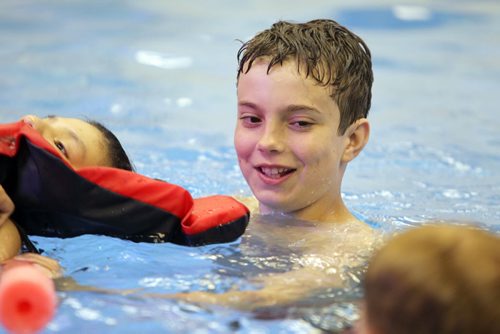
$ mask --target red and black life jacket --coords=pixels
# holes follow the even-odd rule
[[[194,199],[187,190],[177,185],[146,177],[137,173],[108,167],[87,167],[75,169],[62,159],[61,154],[30,126],[22,122],[0,125],[0,182],[16,206],[12,219],[27,235],[34,235],[66,238],[86,234],[95,234],[111,236],[141,242],[168,242],[191,246],[234,241],[244,233],[249,220],[249,211],[243,204],[228,196],[218,195]]]

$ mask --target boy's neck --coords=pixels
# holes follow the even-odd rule
[[[322,205],[308,206],[303,209],[291,212],[283,213],[289,216],[302,220],[321,222],[330,223],[336,223],[359,222],[359,220],[349,211],[345,205],[342,200],[341,200],[336,203],[327,205]],[[266,214],[274,212],[278,212],[260,205],[260,213]]]

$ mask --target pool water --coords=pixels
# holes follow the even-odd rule
[[[500,231],[500,122],[496,112],[500,101],[500,4],[495,1],[377,1],[358,0],[347,2],[314,0],[297,2],[252,0],[243,2],[225,0],[177,2],[153,1],[97,1],[7,0],[0,3],[0,122],[16,121],[22,114],[49,114],[93,118],[109,126],[122,141],[140,173],[182,185],[196,197],[217,193],[246,196],[251,194],[240,173],[231,143],[236,111],[236,53],[242,41],[280,19],[302,21],[322,17],[334,18],[363,37],[372,51],[375,77],[372,107],[369,118],[372,126],[370,144],[348,168],[343,184],[343,194],[348,208],[387,233],[430,220],[477,224],[493,231]],[[202,333],[297,333],[336,332],[358,318],[357,300],[361,293],[356,283],[363,270],[350,268],[352,276],[346,289],[328,289],[296,304],[247,312],[217,307],[201,306],[181,301],[142,297],[141,292],[172,293],[184,291],[226,291],[232,288],[251,289],[257,287],[250,277],[267,272],[283,272],[293,266],[301,252],[290,253],[288,248],[243,239],[227,244],[190,248],[167,244],[138,244],[101,236],[83,236],[71,239],[33,238],[46,253],[60,261],[68,275],[80,283],[108,289],[142,289],[130,296],[79,291],[61,292],[57,314],[44,332],[135,333],[139,332]],[[276,224],[275,220],[256,216],[252,226]],[[340,240],[348,231],[337,230]]]

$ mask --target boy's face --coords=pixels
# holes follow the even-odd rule
[[[24,122],[29,124],[47,140],[56,150],[60,151],[63,157],[75,168],[90,166],[99,166],[106,165],[106,158],[107,154],[102,133],[92,125],[82,120],[71,118],[67,118],[52,116],[41,118],[31,115],[23,117]]]
[[[261,213],[279,212],[294,213],[300,218],[312,220],[311,213],[327,215],[341,202],[340,187],[345,165],[343,154],[347,141],[345,137],[337,135],[340,115],[338,107],[330,95],[329,89],[298,73],[296,61],[288,61],[276,66],[267,74],[268,62],[261,60],[255,62],[249,72],[240,74],[238,85],[238,118],[234,140],[240,167],[244,176],[252,191],[260,203]]]

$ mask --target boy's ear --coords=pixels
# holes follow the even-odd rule
[[[368,120],[364,118],[359,119],[348,127],[344,135],[345,136],[346,144],[342,158],[342,162],[346,163],[352,160],[360,153],[367,143],[369,139],[370,130],[370,126]]]

